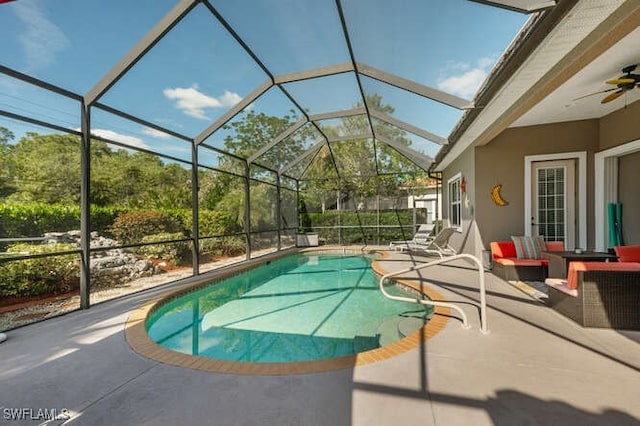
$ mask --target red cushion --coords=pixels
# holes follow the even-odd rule
[[[618,246],[614,247],[619,262],[640,262],[640,245],[632,245],[628,246]]]
[[[512,241],[501,241],[497,242],[491,242],[490,245],[491,250],[493,259],[506,258],[515,258],[517,257],[515,245]]]
[[[582,262],[572,261],[569,265],[567,285],[569,289],[578,289],[578,272],[583,271],[640,271],[640,263],[630,263],[608,262]]]
[[[507,266],[538,266],[542,265],[542,260],[534,259],[518,259],[514,257],[512,258],[499,258],[495,259],[495,263],[498,263]]]
[[[562,241],[546,241],[545,243],[547,252],[548,251],[564,251],[565,249],[564,242]]]

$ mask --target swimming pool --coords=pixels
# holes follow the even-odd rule
[[[162,304],[150,312],[146,322],[146,329],[151,339],[165,348],[185,354],[230,361],[261,363],[299,362],[341,357],[375,349],[395,341],[421,328],[432,313],[429,307],[386,299],[379,291],[376,276],[371,267],[372,257],[348,254],[299,254],[279,259],[223,280]],[[389,291],[398,295],[408,295],[403,290],[394,287]]]

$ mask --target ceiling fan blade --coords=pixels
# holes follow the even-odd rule
[[[601,100],[601,103],[604,104],[610,102],[614,100],[623,94],[625,92],[622,90],[620,90],[610,94]]]
[[[635,81],[635,79],[631,78],[627,78],[621,77],[623,78],[614,79],[606,81],[606,84],[618,85],[621,84],[627,84],[634,83]]]
[[[611,89],[607,89],[595,92],[573,99],[573,101],[579,100],[584,98],[599,94],[608,92],[616,90],[620,90],[617,88],[609,88]]]

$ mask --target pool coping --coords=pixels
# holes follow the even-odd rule
[[[310,361],[278,363],[263,363],[230,361],[180,353],[163,347],[152,341],[146,330],[145,324],[149,314],[169,300],[195,290],[212,280],[220,280],[243,271],[249,268],[261,265],[269,260],[265,258],[263,262],[256,262],[249,265],[241,265],[211,274],[203,274],[195,283],[187,284],[185,288],[169,290],[132,311],[125,324],[125,339],[133,350],[144,357],[166,364],[202,371],[241,375],[287,375],[317,373],[355,367],[389,359],[418,347],[443,329],[448,321],[451,312],[448,307],[435,306],[433,316],[422,328],[407,336],[382,347],[348,356]],[[371,264],[374,272],[381,276],[387,273],[380,265],[381,261],[389,258],[389,253],[379,250],[351,249],[326,247],[328,248],[301,249],[297,252],[337,251],[342,252],[374,253],[380,256]],[[419,286],[412,281],[393,278],[396,282],[423,293],[433,300],[442,300],[442,296],[430,286]],[[283,256],[293,253],[288,251]]]

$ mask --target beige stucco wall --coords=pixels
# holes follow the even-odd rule
[[[457,233],[451,238],[450,243],[460,253],[471,253],[479,256],[482,249],[482,245],[478,237],[478,232],[475,219],[475,154],[474,148],[468,148],[465,152],[452,162],[443,175],[442,187],[443,189],[443,218],[449,218],[449,205],[448,182],[449,179],[459,173],[464,177],[466,185],[466,193],[462,195],[461,218],[461,231]]]
[[[618,179],[619,185],[618,200],[622,203],[623,209],[623,235],[625,244],[629,245],[634,244],[640,244],[640,222],[638,219],[640,216],[640,191],[637,186],[640,185],[640,152],[636,152],[619,158],[618,169]]]
[[[637,187],[640,182],[640,152],[620,157],[618,165],[618,199],[623,205],[623,234],[625,244],[640,244],[640,223],[637,219],[640,215],[640,192]],[[640,100],[605,117],[600,120],[600,150],[604,150],[640,139]]]
[[[640,138],[640,100],[626,107],[600,119],[600,139],[599,150],[603,150],[636,140]]]
[[[594,178],[594,153],[640,139],[640,100],[601,119],[597,119],[512,128],[506,130],[487,145],[468,149],[444,171],[443,190],[443,217],[448,217],[446,186],[447,179],[461,171],[466,178],[467,188],[473,210],[463,209],[463,233],[456,236],[456,242],[461,245],[465,231],[470,234],[462,248],[466,251],[481,256],[482,249],[487,249],[491,241],[508,240],[511,235],[522,235],[524,231],[524,156],[586,151],[587,155],[587,189],[586,212],[578,212],[587,217],[587,247],[595,247]],[[621,158],[619,163],[620,201],[624,203],[625,244],[640,244],[640,222],[632,219],[640,215],[640,192],[636,189],[640,180],[640,154],[636,153]],[[509,206],[501,207],[494,204],[490,196],[491,188],[498,183],[503,185],[502,195],[509,202]]]
[[[476,185],[476,214],[479,232],[486,248],[490,241],[507,240],[513,235],[523,235],[525,231],[524,226],[524,211],[525,205],[524,176],[525,156],[558,153],[587,151],[588,158],[587,171],[587,211],[578,213],[587,216],[587,229],[594,222],[593,198],[593,153],[597,150],[599,138],[599,124],[597,120],[586,120],[581,121],[512,128],[505,131],[487,145],[476,148]],[[509,202],[508,206],[500,207],[493,202],[490,195],[491,188],[497,184],[503,184],[502,195]],[[592,247],[594,243],[592,234],[588,239],[588,245]]]

